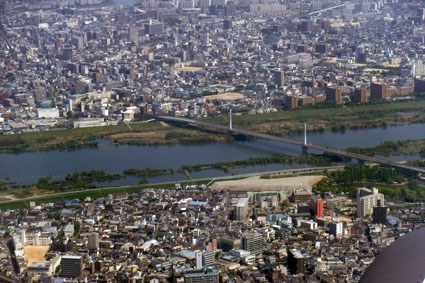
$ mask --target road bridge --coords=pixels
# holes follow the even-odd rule
[[[303,152],[305,152],[309,149],[325,152],[327,152],[341,156],[355,159],[361,162],[368,162],[378,164],[382,166],[395,169],[403,174],[417,178],[421,175],[425,175],[425,169],[411,166],[380,158],[349,152],[348,151],[310,143],[307,142],[306,127],[304,133],[304,141],[302,141],[287,137],[282,137],[265,134],[243,129],[235,128],[230,122],[229,126],[222,125],[186,118],[166,116],[152,116],[152,118],[166,122],[171,122],[196,125],[210,129],[226,132],[230,132],[233,134],[238,134],[263,139],[276,141],[299,146],[301,147]]]

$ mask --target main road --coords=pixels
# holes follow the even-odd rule
[[[230,130],[228,126],[220,125],[216,124],[192,119],[167,116],[151,116],[159,120],[179,123],[192,124],[212,129],[234,133],[263,139],[272,140],[289,144],[297,145],[305,149],[311,149],[334,154],[359,160],[362,162],[366,162],[375,163],[385,167],[390,167],[395,169],[404,174],[416,177],[425,174],[425,169],[406,165],[384,159],[350,152],[343,150],[310,143],[303,144],[305,142],[291,138],[275,136],[237,128],[234,127]]]

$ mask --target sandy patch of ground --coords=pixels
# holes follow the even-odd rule
[[[15,200],[16,198],[16,197],[10,194],[3,194],[5,195],[0,195],[0,201],[2,201]]]
[[[226,100],[230,101],[234,100],[243,99],[245,96],[243,94],[235,92],[225,92],[227,93],[223,93],[214,95],[205,96],[203,97],[207,100]]]
[[[49,248],[48,246],[28,246],[24,247],[25,256],[25,260],[27,261],[27,266],[29,266],[33,263],[36,262],[47,262],[44,257],[47,252]]]
[[[187,67],[176,68],[177,71],[190,72],[194,72],[201,71],[202,69],[201,67],[197,67],[185,66]]]
[[[211,187],[213,189],[226,189],[232,191],[250,192],[273,191],[290,191],[310,189],[311,190],[312,186],[321,180],[325,176],[319,176],[316,175],[312,176],[306,176],[292,177],[272,179],[262,179],[258,176],[246,178],[247,179],[226,181],[215,182]]]

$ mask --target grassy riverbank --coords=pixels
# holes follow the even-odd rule
[[[353,147],[347,148],[347,151],[360,154],[372,156],[378,155],[389,156],[394,156],[402,154],[407,155],[412,155],[419,154],[423,157],[425,157],[425,139],[418,140],[393,141],[391,141],[382,143],[375,147],[369,148],[365,148]]]
[[[163,124],[159,122],[152,122],[148,123],[136,123],[128,125],[116,125],[100,127],[68,129],[52,129],[48,131],[33,132],[11,135],[0,135],[0,153],[18,153],[32,151],[65,150],[73,150],[88,147],[97,147],[98,143],[93,140],[101,138],[109,139],[116,144],[160,145],[161,144],[196,143],[225,141],[227,137],[219,134],[199,131],[198,130],[177,128]]]
[[[394,102],[389,102],[377,104],[344,106],[336,106],[331,108],[315,109],[299,109],[287,111],[253,115],[247,114],[233,117],[233,125],[237,127],[249,129],[264,133],[275,135],[284,135],[297,134],[303,132],[303,123],[307,122],[309,131],[344,131],[348,129],[355,129],[384,127],[406,123],[421,123],[425,122],[425,99],[419,99],[414,101]],[[206,118],[203,120],[214,123],[223,124],[228,123],[224,116],[214,118]]]

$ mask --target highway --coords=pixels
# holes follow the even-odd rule
[[[234,133],[263,139],[272,140],[289,144],[296,145],[309,149],[332,153],[337,155],[356,159],[360,161],[374,163],[387,167],[391,167],[406,175],[411,175],[417,177],[420,175],[425,174],[425,169],[410,166],[380,158],[374,157],[353,153],[343,150],[310,143],[304,144],[303,141],[298,140],[286,137],[280,137],[251,131],[232,127],[231,133]],[[192,124],[212,129],[229,132],[229,127],[227,126],[206,122],[185,118],[165,116],[156,116],[156,119],[164,121]]]

